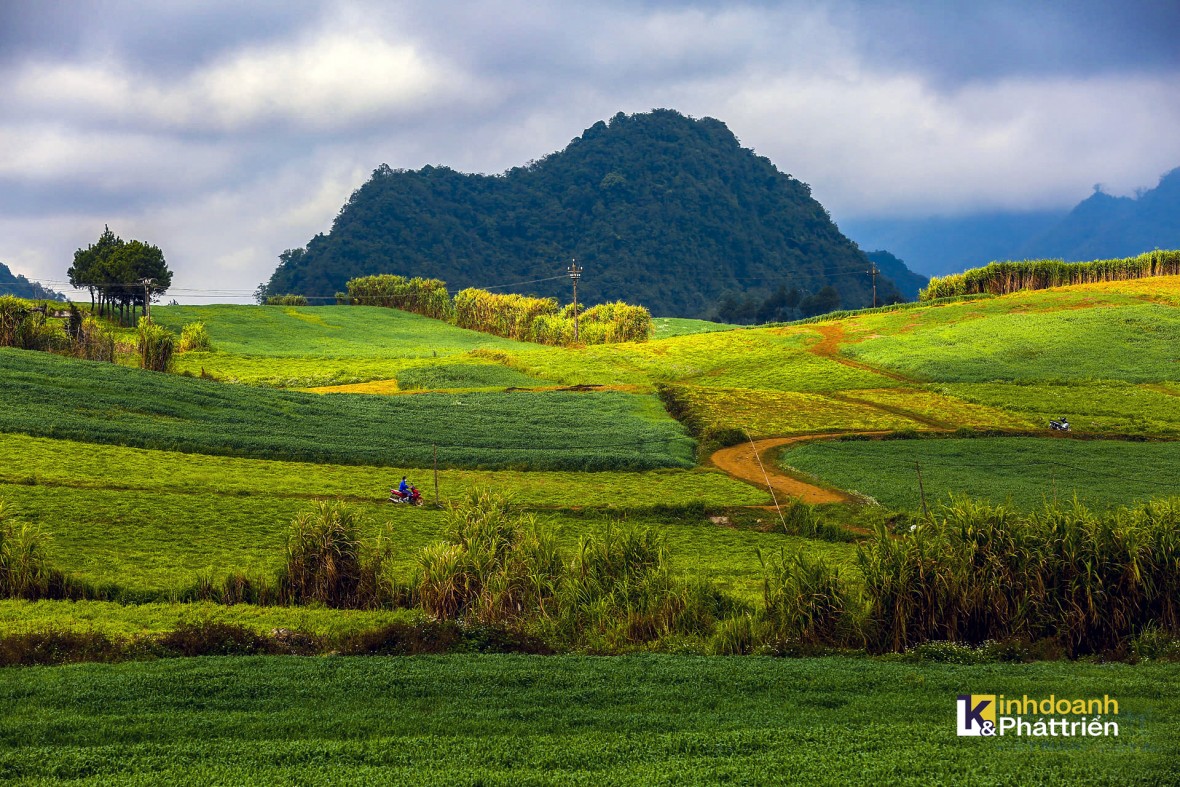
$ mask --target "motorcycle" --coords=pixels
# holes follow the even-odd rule
[[[1052,419],[1049,422],[1050,429],[1058,431],[1072,431],[1068,421],[1064,416],[1060,420]]]
[[[419,491],[416,487],[411,487],[409,493],[402,493],[396,488],[391,489],[389,502],[414,505],[419,507],[423,504],[421,495]]]

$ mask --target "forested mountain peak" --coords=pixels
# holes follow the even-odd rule
[[[741,144],[724,123],[713,118],[693,119],[672,110],[663,109],[596,122],[563,150],[495,176],[464,174],[440,165],[409,171],[380,166],[341,209],[329,234],[315,236],[305,248],[285,251],[264,292],[332,296],[352,277],[384,272],[444,279],[452,288],[522,284],[500,289],[568,298],[569,280],[532,281],[561,275],[572,257],[585,269],[579,293],[590,303],[622,298],[648,306],[654,314],[752,319],[760,304],[783,301],[783,290],[795,293],[770,318],[794,317],[809,304],[864,306],[872,301],[868,259],[843,235],[806,186]],[[880,300],[900,297],[889,280],[877,278]]]

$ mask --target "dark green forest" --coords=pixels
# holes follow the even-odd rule
[[[837,227],[807,186],[740,144],[724,123],[710,118],[692,119],[670,109],[598,121],[561,151],[499,175],[464,174],[445,167],[428,166],[414,172],[381,165],[341,209],[329,234],[318,234],[305,247],[285,251],[271,279],[259,288],[259,296],[289,293],[329,299],[354,277],[383,273],[444,279],[452,288],[481,287],[569,299],[570,282],[559,277],[573,257],[585,269],[578,293],[587,304],[622,299],[647,306],[653,314],[753,321],[760,312],[780,320],[803,315],[807,309],[861,307],[872,303],[869,260]],[[904,297],[888,278],[878,277],[878,299],[885,303]]]

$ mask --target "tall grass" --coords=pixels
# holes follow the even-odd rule
[[[918,294],[921,301],[982,293],[1000,295],[1022,290],[1032,290],[1066,285],[1128,280],[1156,276],[1180,274],[1180,251],[1163,251],[1157,250],[1134,257],[1073,263],[1056,260],[1032,260],[1016,262],[994,262],[989,265],[944,277],[931,277],[928,286]]]
[[[45,548],[48,537],[46,533],[34,525],[18,522],[4,500],[0,499],[0,598],[39,598],[48,594],[51,578],[51,572],[46,561]]]
[[[171,372],[176,342],[175,334],[162,326],[151,322],[146,318],[141,318],[137,330],[137,348],[142,369],[160,372]]]
[[[651,528],[610,527],[602,536],[582,537],[572,557],[563,554],[551,532],[530,515],[513,512],[503,496],[475,490],[449,510],[445,539],[422,550],[414,586],[422,610],[437,617],[511,626],[542,635],[547,641],[596,650],[617,650],[675,635],[704,636],[732,604],[704,583],[687,583],[673,576],[665,538]]]
[[[877,650],[900,650],[931,639],[976,643],[1013,638],[1033,642],[1051,639],[1071,655],[1119,650],[1148,627],[1157,626],[1175,635],[1180,634],[1180,499],[1156,501],[1141,507],[1096,513],[1079,504],[1047,504],[1042,512],[1029,514],[960,497],[952,500],[938,516],[895,538],[881,528],[874,539],[858,552],[868,600],[869,640]]]
[[[548,529],[539,525],[534,515],[511,513],[506,497],[483,490],[473,490],[461,501],[449,507],[443,541],[427,546],[419,555],[419,572],[415,584],[421,606],[428,613],[441,618],[465,617],[484,623],[504,623],[536,615],[547,616],[551,610],[561,569],[561,564],[554,536]]]
[[[212,350],[213,348],[205,323],[200,321],[183,325],[177,347],[177,353],[194,352],[207,352]]]
[[[840,576],[839,571],[821,558],[812,559],[802,552],[788,553],[782,550],[768,560],[759,553],[764,572],[763,593],[765,619],[774,637],[811,645],[863,646],[861,626],[861,599]]]
[[[573,304],[561,309],[554,298],[540,298],[468,288],[461,291],[450,301],[444,282],[435,279],[407,278],[394,275],[380,275],[353,279],[348,282],[348,293],[338,295],[338,302],[391,307],[453,322],[456,326],[516,340],[552,345],[566,345],[574,343],[575,314]],[[578,310],[578,344],[597,344],[648,340],[655,331],[650,313],[644,307],[615,302]]]
[[[0,347],[12,347],[29,350],[51,350],[63,348],[68,343],[65,334],[57,328],[56,324],[49,322],[46,315],[47,310],[59,304],[33,302],[8,295],[0,295]]]
[[[268,296],[265,300],[264,305],[271,306],[309,306],[308,298],[302,295],[286,294]]]
[[[376,606],[389,599],[391,586],[384,572],[393,544],[387,535],[380,535],[372,544],[365,544],[360,535],[360,515],[355,509],[341,502],[320,500],[315,502],[311,509],[300,514],[292,521],[287,538],[285,563],[277,578],[279,603],[296,604],[317,603],[334,607],[361,607]]]
[[[338,302],[395,308],[433,318],[447,320],[453,315],[453,309],[445,282],[437,279],[411,278],[395,275],[385,274],[355,278],[347,282],[347,294],[337,298]]]

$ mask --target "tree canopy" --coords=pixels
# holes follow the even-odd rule
[[[67,271],[72,286],[90,291],[93,306],[97,306],[100,313],[108,312],[112,314],[117,307],[121,319],[126,319],[128,310],[132,319],[137,308],[144,308],[146,299],[154,301],[171,286],[172,276],[159,247],[137,240],[124,241],[106,227],[97,242],[75,252],[73,265]]]
[[[352,278],[383,273],[442,279],[454,288],[487,287],[568,299],[570,282],[561,275],[573,257],[585,270],[578,293],[588,303],[623,299],[648,306],[654,314],[717,317],[721,301],[754,302],[751,319],[761,310],[778,317],[796,314],[803,300],[830,285],[845,308],[871,304],[869,262],[853,242],[844,237],[807,186],[740,144],[723,122],[711,118],[693,119],[668,109],[598,121],[561,151],[496,176],[462,174],[446,167],[427,166],[415,172],[380,166],[341,209],[329,234],[316,235],[304,248],[284,250],[278,267],[258,295],[293,293],[330,298]],[[877,278],[880,298],[896,294],[888,279]],[[799,299],[786,297],[798,289]]]

